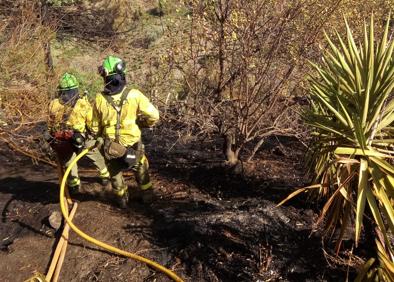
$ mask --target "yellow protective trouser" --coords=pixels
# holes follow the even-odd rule
[[[115,159],[107,161],[107,166],[110,174],[110,178],[113,190],[116,195],[122,196],[126,193],[128,188],[126,184],[122,173],[125,168],[123,161],[118,159]],[[148,160],[142,150],[138,166],[133,170],[138,187],[142,190],[146,190],[152,188],[152,184],[150,180],[149,171],[149,164]]]
[[[53,146],[57,154],[60,164],[65,167],[68,167],[75,158],[76,154],[71,144],[67,141],[61,141],[55,146]],[[98,149],[94,148],[86,155],[93,163],[99,172],[100,178],[109,178],[109,173],[105,163],[104,157],[103,157]],[[67,180],[67,185],[70,187],[74,187],[80,185],[80,179],[78,173],[78,169],[77,164],[71,168],[70,174]],[[95,140],[90,140],[86,142],[86,147],[94,146]]]
[[[91,149],[86,155],[93,163],[99,172],[99,177],[102,178],[109,178],[110,174],[105,163],[105,160],[99,149],[95,148]],[[85,147],[89,148],[94,146],[96,140],[90,140],[86,142]]]

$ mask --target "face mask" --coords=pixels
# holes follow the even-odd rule
[[[114,95],[119,93],[122,91],[126,84],[125,76],[120,74],[113,74],[115,75],[108,76],[104,78],[105,87],[104,90],[104,94],[109,95]]]
[[[69,105],[74,106],[78,98],[78,89],[76,88],[74,89],[64,90],[60,90],[59,92],[59,96],[61,103],[65,105]]]

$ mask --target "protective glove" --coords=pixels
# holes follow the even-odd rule
[[[153,125],[149,122],[148,118],[142,115],[138,115],[136,120],[136,124],[137,124],[139,128],[149,128]]]
[[[80,149],[84,146],[85,142],[85,137],[79,132],[74,132],[74,133],[72,137],[71,142],[74,147],[78,149]]]

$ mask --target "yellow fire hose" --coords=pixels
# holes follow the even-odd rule
[[[67,168],[65,172],[61,183],[60,190],[60,205],[63,216],[70,228],[81,237],[90,242],[109,251],[117,254],[123,256],[128,257],[133,259],[144,263],[165,274],[175,281],[180,282],[184,281],[172,271],[157,263],[141,256],[122,250],[100,241],[88,235],[76,227],[73,223],[69,217],[68,211],[66,208],[65,200],[66,186],[66,181],[70,172],[72,167],[87,153],[88,153],[90,149],[84,149],[71,163]]]

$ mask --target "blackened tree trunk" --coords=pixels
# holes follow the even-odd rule
[[[237,164],[239,161],[239,153],[241,148],[237,146],[236,145],[235,138],[234,134],[228,133],[223,135],[224,140],[223,147],[223,152],[226,158],[227,163],[232,166]]]
[[[51,45],[49,39],[47,42],[43,42],[42,44],[45,57],[45,63],[47,67],[47,80],[51,79],[53,75],[54,68],[53,64],[53,60],[51,50]],[[48,5],[46,1],[41,1],[41,7],[40,12],[41,24],[44,26],[49,24],[48,13],[48,9],[49,9]]]

